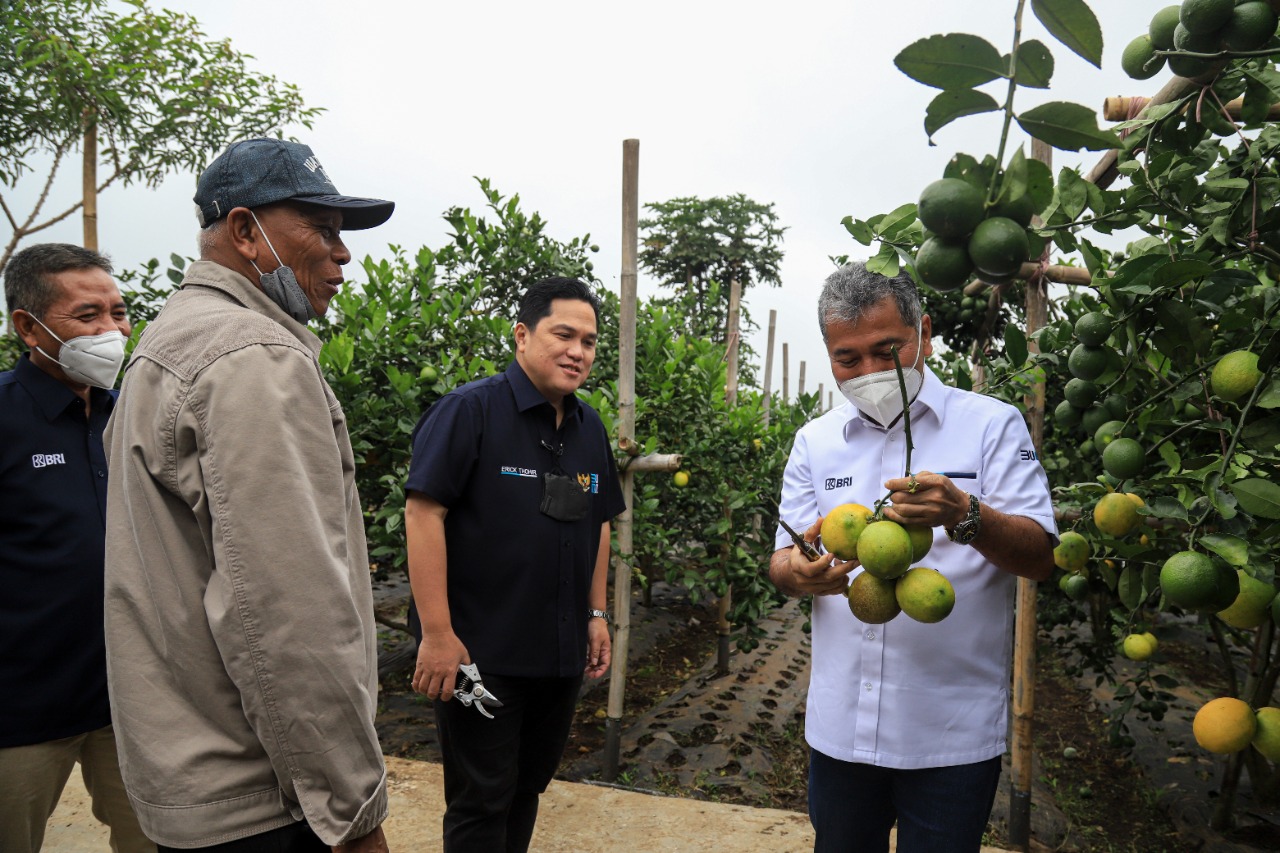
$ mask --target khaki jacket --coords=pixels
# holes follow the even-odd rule
[[[305,819],[324,842],[332,845],[362,836],[380,825],[388,812],[385,769],[374,725],[377,684],[376,645],[367,549],[345,417],[318,365],[319,340],[241,275],[203,260],[191,265],[182,286],[144,333],[127,368],[120,399],[105,435],[111,473],[108,492],[105,608],[109,688],[124,780],[144,832],[160,844],[180,848],[219,844]]]

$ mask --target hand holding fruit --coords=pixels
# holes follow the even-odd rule
[[[883,516],[897,523],[933,527],[954,525],[963,519],[968,511],[968,496],[948,478],[940,474],[924,471],[910,477],[895,478],[886,482],[884,487],[890,490],[890,504],[884,507]]]
[[[791,579],[791,584],[800,594],[821,595],[844,595],[848,585],[847,575],[858,565],[857,561],[842,562],[837,565],[834,554],[828,553],[813,561],[809,560],[798,546],[793,546],[789,552],[787,566]],[[816,541],[821,530],[822,518],[820,518],[804,532],[804,538],[810,542]]]

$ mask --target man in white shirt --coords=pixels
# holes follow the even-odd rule
[[[923,564],[944,574],[955,588],[955,610],[941,622],[926,625],[902,615],[883,625],[863,624],[853,616],[842,593],[861,567],[828,554],[810,562],[780,527],[769,569],[772,582],[788,596],[813,595],[813,654],[805,734],[811,749],[809,813],[816,832],[815,851],[887,851],[890,828],[898,822],[898,851],[978,851],[996,791],[1006,736],[1015,575],[1042,581],[1051,575],[1056,531],[1047,480],[1020,412],[1004,402],[945,386],[924,363],[932,351],[930,318],[922,314],[918,291],[908,276],[887,277],[867,271],[863,264],[848,264],[827,278],[819,303],[819,319],[836,383],[849,401],[804,426],[797,434],[784,476],[780,515],[812,541],[818,537],[821,517],[842,503],[872,505],[889,493],[884,518],[934,528],[934,544]],[[892,359],[895,346],[903,367],[910,401],[913,478],[907,476],[902,397]]]

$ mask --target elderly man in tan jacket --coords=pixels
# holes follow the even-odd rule
[[[392,214],[392,202],[341,196],[307,145],[266,139],[235,143],[201,174],[196,195],[201,255],[133,352],[106,439],[110,465],[106,561],[106,630],[110,692],[125,784],[144,831],[164,850],[215,847],[222,851],[385,851],[386,773],[374,726],[377,684],[376,649],[366,542],[346,421],[317,363],[321,343],[304,324],[325,312],[350,257],[340,232],[377,226]]]

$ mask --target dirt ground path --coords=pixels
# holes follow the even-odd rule
[[[801,853],[812,850],[813,834],[806,815],[774,809],[759,809],[688,799],[657,796],[610,787],[557,781],[545,793],[531,849],[537,853],[561,853],[623,849],[653,853],[675,853],[721,848],[739,853]],[[441,851],[440,823],[443,807],[440,765],[388,757],[390,815],[385,827],[392,853]],[[74,773],[49,824],[44,849],[50,853],[107,853],[107,830],[92,817],[88,798],[78,772]],[[983,853],[1001,853],[994,848],[983,848]]]

